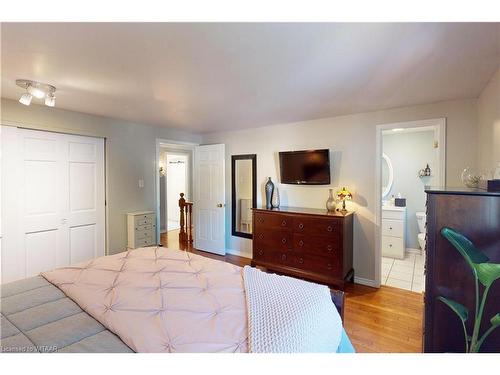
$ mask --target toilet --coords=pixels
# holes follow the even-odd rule
[[[425,247],[426,243],[425,234],[426,216],[425,212],[416,212],[417,221],[419,230],[418,239],[419,245],[423,252],[424,250],[425,252]]]

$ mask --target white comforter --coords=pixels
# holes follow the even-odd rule
[[[47,280],[58,287],[84,310],[117,335],[135,352],[255,352],[336,351],[340,340],[341,326],[340,318],[331,300],[327,288],[295,279],[275,276],[262,273],[258,274],[246,267],[244,283],[242,268],[223,262],[179,250],[148,247],[104,257],[42,274]],[[250,334],[250,349],[247,341]]]
[[[328,287],[321,285],[307,282],[289,277],[266,273],[254,268],[246,266],[244,270],[244,279],[248,309],[249,341],[250,352],[270,353],[323,352],[336,352],[341,340],[342,328],[342,322],[335,306],[332,302]]]

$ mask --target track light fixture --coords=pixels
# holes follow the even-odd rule
[[[44,99],[45,105],[51,107],[55,107],[55,93],[56,89],[55,86],[30,80],[18,79],[16,82],[17,86],[24,88],[27,91],[21,97],[19,101],[22,104],[29,106],[33,98],[34,97],[38,99]]]

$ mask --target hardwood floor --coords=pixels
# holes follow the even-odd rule
[[[348,284],[345,291],[346,295],[344,326],[349,337],[357,352],[399,352],[418,353],[422,351],[423,300],[422,294],[385,286],[378,289],[356,284]],[[161,239],[163,245],[172,248],[178,248],[215,259],[222,260],[239,266],[250,265],[251,259],[231,255],[221,256],[212,254],[194,249],[191,245],[186,248],[179,245],[178,230],[162,234]]]

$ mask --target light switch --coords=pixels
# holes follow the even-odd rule
[[[140,188],[144,188],[144,181],[143,179],[139,179],[138,182],[139,189]]]

